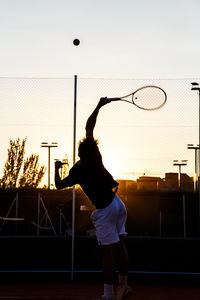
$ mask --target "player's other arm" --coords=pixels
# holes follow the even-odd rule
[[[66,177],[62,180],[60,177],[59,170],[62,166],[62,162],[58,161],[56,161],[55,164],[55,185],[58,190],[59,188],[59,190],[64,188],[74,186],[72,185],[76,184],[75,180],[72,175],[70,175]]]
[[[93,112],[88,119],[86,125],[86,138],[94,138],[93,134],[94,128],[96,124],[97,116],[99,112],[100,108],[108,103],[112,102],[106,98],[108,97],[103,97],[105,98],[101,98],[97,106]]]
[[[62,163],[60,161],[56,161],[55,164],[55,185],[57,189],[61,189],[64,188],[64,185],[60,177],[59,171],[61,167],[62,169]]]

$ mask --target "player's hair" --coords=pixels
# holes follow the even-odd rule
[[[79,156],[82,161],[82,162],[87,163],[99,162],[101,159],[101,155],[98,146],[98,140],[85,138],[79,142],[78,153]]]

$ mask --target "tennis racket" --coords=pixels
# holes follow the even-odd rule
[[[161,88],[157,86],[149,85],[150,86],[145,86],[138,89],[132,93],[122,97],[108,98],[107,99],[107,100],[112,101],[124,101],[133,104],[137,107],[141,109],[150,111],[159,109],[164,106],[167,100],[167,96],[165,91]]]

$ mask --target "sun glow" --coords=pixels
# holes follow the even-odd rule
[[[126,165],[124,163],[120,158],[113,154],[111,155],[107,154],[103,159],[103,162],[105,167],[112,175],[115,179],[126,179],[135,180],[138,176],[130,169],[130,165],[129,167]]]
[[[104,159],[104,165],[109,172],[111,173],[114,178],[118,178],[119,174],[123,172],[123,166],[112,158],[113,157],[109,158],[109,157],[106,159]]]

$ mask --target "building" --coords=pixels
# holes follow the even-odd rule
[[[164,178],[153,176],[140,176],[136,181],[130,180],[117,180],[119,183],[119,192],[118,190],[119,195],[126,195],[132,192],[139,191],[178,191],[180,188],[179,189],[178,173],[166,173]],[[181,189],[182,191],[191,192],[194,190],[194,186],[193,177],[190,177],[186,174],[182,173],[181,175]]]
[[[149,176],[140,176],[137,180],[137,190],[140,191],[154,191],[161,190],[164,186],[164,180],[159,177]]]
[[[129,193],[134,192],[132,191],[137,191],[137,185],[136,181],[132,180],[129,180],[121,179],[116,181],[119,183],[119,188],[118,192],[120,196],[127,195]]]
[[[178,179],[178,173],[166,173],[165,176],[165,185],[167,190],[170,190],[175,191],[180,189]],[[191,192],[194,190],[194,184],[193,177],[189,177],[187,174],[183,173],[181,173],[180,182],[181,180],[181,190]]]

